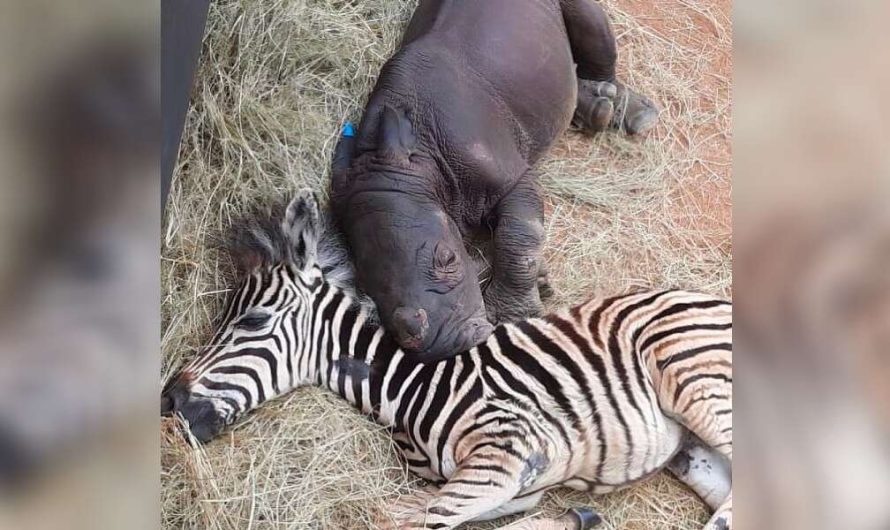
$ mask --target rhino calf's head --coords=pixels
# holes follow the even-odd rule
[[[467,350],[487,338],[493,328],[487,319],[475,268],[465,249],[461,235],[453,221],[437,207],[418,198],[390,192],[368,192],[357,198],[353,205],[364,215],[355,216],[351,230],[358,282],[376,304],[382,323],[394,336],[401,347],[425,360],[435,360]]]
[[[346,134],[338,146],[334,161],[333,194],[341,227],[347,238],[353,254],[357,284],[374,300],[382,323],[403,349],[413,353],[422,360],[437,360],[466,350],[484,340],[494,329],[487,319],[476,268],[466,251],[459,228],[443,208],[440,187],[443,177],[416,137],[410,120],[405,111],[383,104],[370,120],[377,120],[376,135],[368,141],[376,145],[375,150],[363,150],[361,162],[353,166],[354,139]]]

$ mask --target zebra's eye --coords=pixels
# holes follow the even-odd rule
[[[264,314],[248,314],[237,320],[234,325],[239,328],[247,330],[256,330],[260,328],[268,322],[270,318],[270,315]]]

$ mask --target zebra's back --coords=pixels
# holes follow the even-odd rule
[[[534,507],[545,490],[561,485],[602,493],[617,489],[645,478],[668,465],[715,509],[712,528],[731,520],[731,480],[728,473],[675,469],[673,463],[685,455],[695,455],[704,468],[725,468],[732,458],[731,369],[731,304],[712,296],[681,291],[660,291],[601,298],[544,317],[499,326],[488,340],[467,352],[435,365],[391,367],[384,381],[397,382],[391,393],[396,398],[385,408],[403,421],[395,437],[410,467],[421,476],[445,481],[416,517],[435,527],[449,527],[469,510],[489,518]]]
[[[540,464],[525,490],[558,483],[605,492],[643,478],[662,468],[679,448],[685,432],[674,409],[699,396],[710,380],[702,370],[728,363],[731,380],[731,352],[722,350],[722,344],[731,343],[731,304],[711,296],[680,291],[658,291],[598,299],[540,318],[501,326],[487,341],[464,356],[462,365],[471,366],[479,386],[464,384],[479,395],[468,402],[466,393],[455,392],[448,406],[435,412],[456,411],[462,416],[451,425],[443,453],[442,474],[447,478],[467,456],[487,440],[500,440],[495,447],[504,450],[506,445]],[[694,405],[714,407],[706,399]],[[696,361],[706,357],[705,365]]]

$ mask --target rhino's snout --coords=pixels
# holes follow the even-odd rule
[[[430,345],[423,351],[422,358],[424,362],[434,362],[469,350],[486,340],[494,330],[493,326],[483,317],[470,319],[459,326],[451,327],[452,332],[437,338],[436,342]]]
[[[429,324],[427,312],[423,309],[417,309],[402,307],[398,307],[393,314],[393,326],[398,343],[404,348],[408,350],[415,351],[422,349],[424,342],[429,330]]]

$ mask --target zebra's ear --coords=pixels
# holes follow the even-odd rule
[[[316,253],[318,241],[320,223],[318,201],[315,193],[310,190],[302,190],[288,205],[282,225],[282,230],[288,243],[288,250],[292,261],[303,270],[311,266],[316,262]]]

